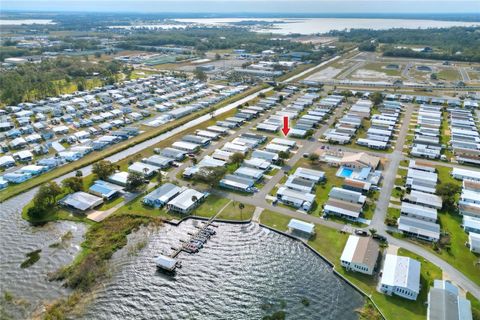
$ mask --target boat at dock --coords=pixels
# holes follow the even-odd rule
[[[154,261],[156,265],[158,269],[159,268],[166,271],[171,272],[175,271],[176,268],[180,268],[181,266],[181,262],[176,259],[170,257],[165,255],[160,255],[156,257],[155,256]]]

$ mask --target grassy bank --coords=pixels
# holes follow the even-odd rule
[[[48,222],[60,220],[65,220],[78,222],[82,222],[91,224],[94,223],[90,220],[88,220],[84,214],[76,214],[61,207],[54,207],[49,210],[41,219],[37,219],[30,217],[27,213],[29,208],[33,206],[33,200],[23,208],[21,214],[23,219],[29,222],[34,225],[39,225],[44,224]]]
[[[108,276],[108,267],[107,262],[115,252],[123,247],[127,244],[127,235],[136,230],[141,226],[152,223],[156,224],[160,224],[160,220],[152,217],[146,217],[131,215],[113,215],[98,224],[93,225],[87,232],[85,236],[85,240],[82,244],[82,249],[75,259],[72,264],[57,271],[51,278],[53,280],[59,280],[64,281],[65,285],[75,291],[67,298],[59,300],[47,307],[44,319],[66,319],[67,315],[72,312],[86,294],[90,291],[102,280]]]
[[[99,152],[93,152],[79,160],[60,167],[51,171],[20,184],[10,186],[4,190],[0,191],[0,203],[18,194],[73,171],[80,169],[93,163],[134,146],[145,141],[176,128],[212,111],[212,107],[187,116],[172,122],[164,126],[147,131],[131,139],[107,149]],[[214,106],[213,109],[218,109],[245,97],[267,87],[266,84],[261,86],[257,86],[223,101]]]
[[[217,218],[219,219],[232,220],[250,220],[256,207],[244,203],[244,208],[240,210],[238,202],[233,202],[226,198],[224,198],[214,195],[210,195],[199,207],[192,211],[190,215],[209,218],[212,217],[225,207],[225,208]],[[165,208],[154,208],[143,204],[143,194],[130,203],[120,208],[116,213],[117,214],[137,215],[151,217],[156,217],[167,220],[179,220],[189,215],[184,215],[167,211]]]

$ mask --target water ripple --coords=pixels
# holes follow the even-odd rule
[[[178,227],[166,225],[157,232],[152,232],[147,246],[135,256],[126,254],[126,248],[116,253],[112,262],[118,269],[109,283],[101,290],[97,291],[97,298],[88,309],[83,319],[240,319],[259,319],[281,308],[283,302],[288,319],[358,319],[354,310],[363,304],[362,296],[333,274],[331,268],[302,244],[253,224],[241,226],[237,225],[220,224],[216,234],[199,253],[191,255],[183,253],[179,255],[183,266],[174,276],[169,276],[157,271],[151,259],[160,252],[169,253],[171,246],[178,246],[179,240],[187,238],[187,232],[193,231],[195,222],[189,220]],[[266,311],[261,309],[267,303],[274,304],[273,309]],[[302,297],[310,300],[310,306],[306,307],[301,302]],[[135,233],[129,237],[136,238]]]

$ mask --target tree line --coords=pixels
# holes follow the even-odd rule
[[[453,27],[449,28],[409,29],[400,28],[385,30],[355,29],[349,31],[331,31],[328,35],[339,37],[340,41],[347,42],[356,42],[361,44],[361,49],[368,51],[372,51],[373,46],[371,40],[384,45],[383,54],[389,56],[407,57],[446,60],[450,60],[469,61],[476,62],[480,61],[480,27]],[[432,52],[419,52],[406,48],[398,48],[406,45],[427,46],[437,49]]]
[[[21,102],[42,99],[46,97],[60,95],[65,86],[74,85],[80,90],[85,89],[86,78],[93,78],[94,76],[106,84],[114,83],[116,80],[115,76],[120,72],[125,71],[125,67],[120,63],[116,61],[93,63],[87,61],[83,61],[79,58],[60,57],[55,59],[48,59],[38,63],[27,63],[22,65],[18,65],[15,69],[5,71],[0,73],[0,101],[5,104],[17,104]]]

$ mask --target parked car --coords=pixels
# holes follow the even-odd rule
[[[378,241],[386,242],[387,240],[388,239],[384,236],[378,234],[374,234],[372,237],[375,239],[380,240]]]
[[[356,235],[363,236],[368,236],[368,232],[364,230],[358,229],[356,229],[355,232]]]

